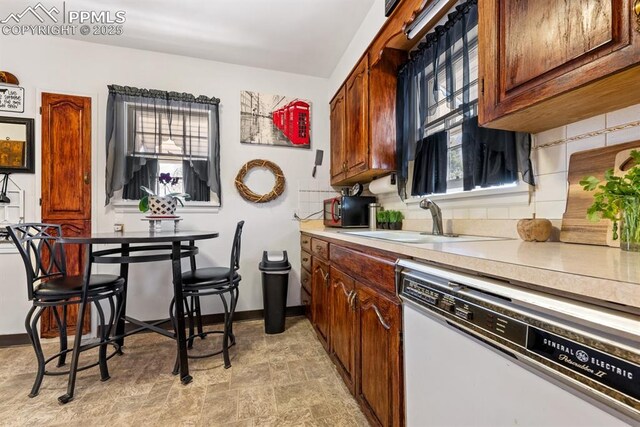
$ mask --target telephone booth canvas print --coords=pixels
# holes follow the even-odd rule
[[[248,91],[241,91],[241,143],[284,146],[298,148],[310,148],[311,137],[310,133],[311,127],[311,104],[308,100]]]

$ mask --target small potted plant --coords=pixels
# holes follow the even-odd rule
[[[388,229],[389,215],[389,211],[381,210],[377,212],[376,219],[377,223],[377,227],[383,229]]]
[[[606,171],[603,182],[593,176],[586,177],[579,183],[587,191],[594,191],[594,203],[587,209],[587,217],[592,221],[597,221],[603,218],[611,220],[613,224],[613,240],[621,239],[621,249],[629,251],[640,251],[640,152],[634,149],[630,154],[635,164],[624,176],[616,176],[612,169]]]
[[[402,212],[394,210],[390,210],[389,212],[388,210],[389,220],[389,229],[396,230],[401,230],[402,228],[402,222],[404,218],[404,216]]]
[[[147,187],[143,186],[139,187],[147,194],[140,201],[138,206],[141,212],[146,212],[150,211],[153,216],[169,216],[174,215],[177,208],[178,203],[184,207],[184,200],[187,200],[191,197],[185,193],[169,192],[169,189],[179,183],[180,177],[173,177],[168,173],[161,173],[158,179],[163,188],[164,196],[160,196]]]

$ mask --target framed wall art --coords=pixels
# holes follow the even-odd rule
[[[241,142],[248,144],[270,145],[300,148],[310,148],[311,138],[310,134],[311,120],[311,104],[308,100],[248,91],[241,91]]]
[[[27,118],[5,117],[0,117],[0,173],[34,173],[35,169],[34,160],[34,119]]]

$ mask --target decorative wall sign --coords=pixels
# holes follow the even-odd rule
[[[241,142],[251,144],[274,145],[301,148],[310,148],[311,103],[307,100],[276,95],[265,94],[248,91],[241,91]]]
[[[9,112],[20,113],[24,113],[24,88],[16,86],[8,85],[0,85],[0,111]]]
[[[283,193],[285,186],[285,179],[282,171],[280,167],[274,163],[267,160],[260,159],[256,159],[248,162],[242,166],[235,179],[235,184],[238,191],[245,200],[256,203],[265,203],[276,199]],[[273,189],[268,193],[261,195],[254,192],[245,185],[244,179],[249,171],[255,168],[265,168],[271,171],[274,175],[276,179]]]

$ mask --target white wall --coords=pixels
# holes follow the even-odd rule
[[[328,90],[329,101],[345,80],[351,70],[355,65],[384,23],[386,19],[384,15],[384,0],[374,0],[373,4],[339,61],[334,70],[329,78]]]
[[[292,74],[164,54],[62,39],[24,36],[20,37],[5,37],[0,45],[0,61],[2,68],[16,75],[25,89],[25,112],[15,116],[36,118],[36,156],[37,173],[33,175],[13,175],[15,182],[26,191],[26,220],[39,220],[40,213],[37,205],[40,189],[40,117],[38,113],[40,92],[66,93],[93,97],[93,118],[92,123],[93,155],[92,169],[93,185],[92,215],[94,231],[111,231],[114,222],[124,222],[128,230],[145,228],[140,213],[115,213],[112,207],[104,207],[105,123],[108,83],[201,94],[220,98],[222,207],[219,211],[195,212],[183,209],[178,212],[184,217],[183,228],[204,228],[220,230],[220,238],[200,243],[199,265],[228,265],[231,241],[236,221],[245,219],[241,266],[242,281],[238,311],[263,308],[260,276],[257,266],[263,249],[288,250],[293,268],[290,278],[288,305],[299,305],[299,238],[298,223],[291,218],[299,205],[298,194],[303,189],[319,190],[328,184],[328,160],[319,169],[315,181],[311,177],[315,149],[324,149],[328,156],[329,144],[327,90],[327,79]],[[240,90],[251,90],[309,99],[312,103],[312,150],[240,144]],[[132,265],[130,276],[129,314],[144,319],[166,318],[171,292],[169,263]],[[288,183],[284,195],[276,201],[263,205],[247,203],[239,196],[233,184],[235,176],[242,164],[256,157],[275,161],[283,170]],[[22,333],[24,316],[28,309],[23,268],[17,254],[0,254],[0,268],[3,272],[0,288],[0,334]],[[270,187],[269,180],[256,176],[251,182],[262,181],[254,188],[259,191]],[[204,310],[208,313],[221,311],[221,306],[206,301]],[[108,271],[103,265],[97,271]]]

